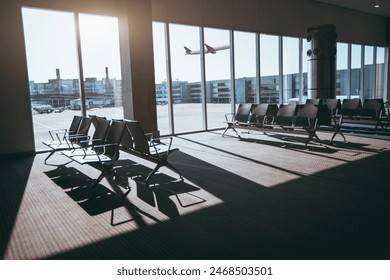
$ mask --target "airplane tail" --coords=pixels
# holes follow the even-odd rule
[[[212,47],[206,44],[204,44],[206,47],[207,51],[205,52],[215,54],[216,53],[216,49],[215,49]]]
[[[186,54],[191,54],[192,52],[193,51],[185,46],[184,47]]]

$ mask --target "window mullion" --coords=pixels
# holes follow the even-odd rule
[[[170,39],[169,24],[164,22],[165,41],[166,61],[166,65],[167,85],[166,87],[168,99],[168,117],[169,129],[169,133],[174,133],[175,129],[174,128],[173,105],[172,86],[172,73],[171,60],[170,43]]]
[[[76,42],[77,46],[78,68],[79,66],[79,81],[80,99],[82,115],[86,117],[86,100],[85,93],[84,76],[83,65],[82,56],[81,41],[80,30],[79,15],[80,14],[76,13],[74,14],[75,26]]]

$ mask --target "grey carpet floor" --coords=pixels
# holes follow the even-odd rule
[[[174,146],[180,149],[171,155],[171,162],[183,173],[184,181],[176,180],[178,175],[163,167],[147,187],[141,181],[155,165],[123,152],[115,170],[128,178],[132,190],[127,194],[122,182],[114,177],[103,179],[87,200],[85,191],[100,172],[94,168],[69,162],[62,155],[54,155],[49,161],[51,165],[44,165],[45,154],[28,157],[12,157],[0,158],[0,207],[1,229],[0,252],[3,259],[390,259],[390,175],[390,136],[347,134],[347,144],[336,138],[335,145],[329,145],[330,133],[320,132],[321,142],[304,146],[302,137],[297,136],[259,133],[243,134],[241,140],[233,135],[221,138],[221,131],[178,136],[174,138]]]

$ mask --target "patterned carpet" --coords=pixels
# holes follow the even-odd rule
[[[122,181],[112,176],[102,180],[90,198],[86,197],[88,187],[99,174],[98,169],[69,162],[62,155],[54,155],[49,165],[44,165],[45,154],[28,157],[2,157],[0,164],[0,219],[0,252],[3,259],[378,259],[390,259],[390,191],[389,186],[390,136],[348,134],[346,144],[337,139],[335,145],[329,145],[330,133],[320,132],[321,142],[305,147],[299,137],[255,133],[243,134],[241,140],[236,137],[221,137],[222,131],[175,136],[174,145],[181,150],[172,154],[171,161],[183,174],[184,181],[177,180],[176,174],[163,167],[147,187],[142,181],[154,165],[122,152],[115,171],[129,178],[131,190],[128,194]]]

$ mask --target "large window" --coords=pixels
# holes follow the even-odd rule
[[[364,85],[363,98],[373,98],[375,95],[375,78],[374,51],[374,47],[372,46],[365,46],[364,61]]]
[[[351,48],[351,97],[354,98],[360,98],[362,95],[362,46],[360,45],[352,45]]]
[[[336,97],[341,99],[348,98],[349,98],[350,95],[349,90],[349,82],[348,59],[348,44],[344,43],[337,43],[336,74]]]
[[[299,38],[283,37],[283,99],[282,103],[288,103],[292,101],[299,102],[300,77],[299,64],[300,53],[299,52]]]
[[[308,98],[308,79],[307,75],[308,71],[308,64],[307,49],[307,45],[308,43],[306,38],[302,39],[301,38],[302,50],[302,55],[301,53],[302,60],[302,64],[301,83],[301,87],[300,94],[301,92],[300,98],[301,98],[300,102],[303,103],[305,103]]]
[[[172,92],[174,123],[174,132],[176,133],[200,130],[203,129],[203,115],[202,111],[203,93],[201,85],[200,40],[200,31],[199,27],[189,26],[183,25],[169,24],[170,40],[171,65],[172,79]]]
[[[261,99],[261,103],[278,103],[283,101],[279,99],[280,90],[279,61],[279,37],[277,36],[262,34],[260,34],[260,67],[261,87],[260,91]]]
[[[119,48],[119,42],[118,19],[114,17],[109,17],[83,14],[79,14],[81,47],[85,95],[87,114],[96,114],[110,118],[123,118],[120,59]],[[72,106],[71,109],[77,109]]]
[[[387,75],[387,65],[386,60],[387,62],[386,53],[386,49],[382,47],[377,47],[377,53],[376,51],[377,56],[376,63],[376,93],[375,98],[382,98],[386,96]]]
[[[67,110],[73,100],[80,100],[80,88],[75,29],[74,15],[68,12],[52,11],[27,8],[22,9],[27,58],[28,72],[30,83],[30,95],[33,118],[33,123],[35,143],[35,149],[40,150],[46,148],[41,142],[49,139],[48,130],[59,129],[68,127],[72,119],[74,114],[80,114],[80,111],[74,112]],[[51,113],[51,118],[47,117],[47,113]]]
[[[156,99],[158,115],[158,123],[161,134],[183,132],[206,129],[224,128],[223,119],[225,113],[234,111],[238,103],[287,103],[293,101],[303,104],[308,97],[307,89],[308,76],[307,39],[256,33],[162,23],[154,23],[154,34],[156,89]],[[337,44],[335,97],[341,99],[354,97],[367,98],[382,98],[386,96],[388,48],[368,46],[338,42]],[[169,123],[173,123],[174,129],[168,129]],[[169,26],[169,32],[165,31],[164,26]],[[172,112],[168,103],[172,100]]]
[[[74,13],[59,11],[54,11],[31,8],[23,8],[22,10],[28,69],[30,84],[30,92],[36,150],[40,150],[46,148],[40,143],[48,137],[48,130],[67,128],[75,114],[81,114],[85,113],[110,117],[123,117],[121,90],[121,81],[119,47],[118,22],[117,18]],[[81,53],[78,52],[77,45],[81,45]],[[82,99],[85,99],[86,103],[82,105]],[[50,119],[45,115],[51,113]],[[75,24],[77,19],[80,24]]]
[[[167,61],[167,57],[165,39],[165,24],[158,22],[153,22],[153,35],[154,59],[155,81],[156,86],[155,90],[157,111],[157,123],[158,129],[162,135],[172,134],[172,129],[170,121],[170,107],[169,88],[167,72],[167,67],[166,63]]]
[[[238,32],[234,32],[234,52],[235,74],[235,84],[236,88],[235,92],[236,96],[236,103],[258,103],[257,89],[256,68],[256,33],[240,32],[236,31]]]
[[[206,84],[207,119],[207,129],[220,128],[222,125],[223,117],[226,112],[231,112],[232,96],[230,58],[230,35],[228,30],[204,28],[205,60]]]

